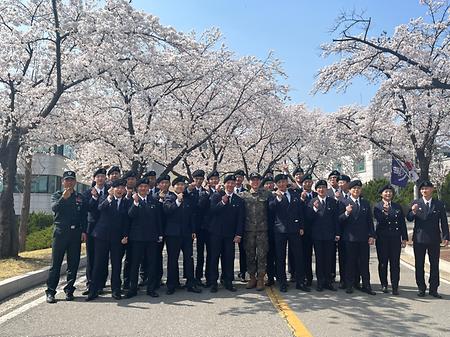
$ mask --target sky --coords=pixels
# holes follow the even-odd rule
[[[372,20],[372,36],[378,36],[380,32],[385,31],[391,35],[397,25],[408,22],[412,18],[425,16],[426,8],[419,4],[419,0],[318,0],[314,1],[298,0],[258,0],[132,0],[135,7],[159,17],[162,24],[173,27],[180,31],[188,32],[193,30],[200,33],[211,27],[219,28],[223,35],[224,42],[239,56],[254,55],[264,60],[271,50],[282,62],[283,68],[288,77],[284,82],[290,86],[292,103],[304,103],[310,108],[318,108],[327,112],[336,111],[340,106],[352,104],[368,104],[376,91],[376,86],[366,84],[363,80],[357,79],[345,93],[330,92],[326,94],[311,94],[316,74],[321,67],[332,63],[332,59],[321,59],[320,45],[332,41],[333,36],[330,30],[341,11],[364,11]]]

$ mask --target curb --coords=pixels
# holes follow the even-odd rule
[[[0,281],[0,301],[6,298],[28,289],[43,283],[47,280],[48,275],[50,266],[36,271],[32,271],[25,274],[13,277]],[[79,268],[82,268],[86,266],[86,256],[82,256],[80,259]],[[61,268],[61,275],[66,274],[67,263],[64,261]]]
[[[412,246],[407,245],[403,250],[402,248],[401,260],[410,265],[413,267],[415,266],[415,261],[414,252]],[[440,278],[450,282],[450,262],[448,262],[440,258],[439,263],[439,274]],[[428,254],[426,254],[425,261],[425,268],[424,268],[426,273],[429,273],[430,269],[430,267],[428,259]]]

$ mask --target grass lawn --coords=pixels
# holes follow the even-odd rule
[[[49,266],[51,262],[51,248],[44,249],[24,252],[19,253],[19,257],[17,258],[0,259],[0,281],[5,279],[23,274],[32,271],[38,270],[45,267]],[[85,253],[85,244],[82,245],[82,255],[86,254]]]

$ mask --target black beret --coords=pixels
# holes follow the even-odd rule
[[[211,177],[219,177],[219,172],[215,170],[214,170],[208,174],[207,177],[208,181]]]
[[[339,177],[340,176],[340,172],[336,170],[332,170],[334,171],[331,171],[328,177],[329,178],[333,177],[331,176],[335,176]]]
[[[321,186],[329,187],[328,186],[327,181],[322,179],[321,179],[317,181],[315,185],[315,189],[316,189]]]
[[[63,174],[63,179],[76,179],[76,175],[74,171],[73,171],[67,170],[69,171],[64,171]]]
[[[187,181],[186,177],[182,176],[179,176],[175,178],[172,182],[172,186],[174,186],[179,183],[186,183]]]
[[[351,181],[351,178],[349,176],[342,174],[338,177],[337,181],[338,180],[339,181],[343,180],[341,181],[346,181],[347,183]]]
[[[245,176],[245,172],[242,170],[238,170],[233,174],[236,176]]]
[[[362,187],[362,182],[359,180],[354,180],[350,182],[348,186],[349,190],[350,189],[356,186]]]
[[[108,170],[107,174],[108,176],[112,174],[113,172],[117,172],[120,173],[121,171],[119,167],[117,166],[113,166]]]
[[[169,175],[161,175],[163,176],[159,176],[156,180],[156,183],[161,183],[159,182],[164,181],[166,180],[170,182],[170,180],[171,180]]]
[[[97,175],[101,174],[106,175],[106,169],[102,168],[98,168],[96,171],[94,171],[93,175],[94,179]]]
[[[261,175],[260,174],[256,172],[252,172],[249,177],[250,181],[252,179],[260,179],[258,180],[262,179]]]
[[[142,184],[146,184],[149,185],[149,180],[146,176],[145,178],[142,178],[137,181],[136,186],[136,187]]]
[[[156,172],[153,170],[151,170],[147,172],[143,175],[143,178],[148,177],[154,177],[156,176]]]
[[[302,183],[306,180],[312,180],[312,176],[309,174],[307,174],[303,176],[301,180],[301,184]]]
[[[391,192],[394,192],[395,191],[393,186],[389,184],[385,184],[385,185],[381,187],[378,191],[379,194],[383,193],[384,191],[388,189],[393,191]]]
[[[112,187],[126,186],[126,181],[123,179],[118,179],[114,181],[111,184]]]
[[[224,182],[225,183],[229,181],[234,181],[236,180],[236,176],[234,175],[227,175],[226,177],[225,175]]]
[[[205,174],[205,171],[200,169],[197,169],[199,170],[195,170],[192,174],[193,179],[194,178],[198,178],[199,177],[204,178]]]
[[[293,172],[292,175],[295,176],[295,175],[300,173],[301,174],[305,173],[304,172],[304,171],[301,167],[297,167]]]
[[[136,174],[138,173],[132,170],[125,172],[122,178],[122,179],[126,179],[134,177],[137,177],[138,174]]]
[[[271,177],[266,177],[262,180],[261,184],[264,185],[269,182],[274,182],[274,179]]]
[[[284,174],[277,174],[274,178],[275,183],[277,183],[281,180],[287,180],[288,178],[288,176]]]
[[[419,186],[419,190],[420,189],[423,187],[434,187],[433,183],[429,180],[425,180],[421,182]]]

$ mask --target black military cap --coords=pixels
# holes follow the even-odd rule
[[[303,176],[301,180],[301,184],[302,183],[307,180],[312,180],[312,176],[309,174],[307,174]]]
[[[93,175],[94,179],[97,175],[101,174],[106,175],[106,169],[102,168],[98,168],[96,171],[94,171]]]
[[[317,181],[315,185],[315,189],[316,189],[321,186],[328,187],[327,181],[322,179],[321,179]]]
[[[225,176],[224,180],[224,184],[225,183],[229,181],[236,181],[236,176],[231,174],[232,175],[229,175]]]
[[[161,175],[163,176],[159,176],[156,180],[156,183],[159,183],[166,180],[170,182],[170,180],[171,180],[169,175]]]
[[[389,184],[385,184],[385,185],[381,187],[378,191],[379,194],[383,193],[384,191],[389,189],[390,190],[393,192],[395,192],[395,191],[393,186]]]
[[[420,189],[424,187],[434,187],[433,183],[429,180],[425,180],[421,182],[419,186],[419,190]]]
[[[134,177],[137,177],[138,174],[136,174],[138,173],[132,170],[125,172],[122,178],[122,179],[126,179]]]
[[[237,170],[234,175],[237,176],[245,176],[245,172],[244,171],[240,169],[241,170]]]
[[[126,181],[123,179],[118,179],[114,181],[111,184],[112,187],[126,186]]]
[[[195,170],[192,174],[192,177],[195,178],[204,178],[205,174],[205,171],[200,169],[197,169],[199,170]]]
[[[108,176],[112,174],[113,172],[117,172],[120,173],[121,171],[119,167],[117,166],[113,166],[108,170],[107,174]]]
[[[156,176],[156,172],[153,170],[151,170],[147,172],[143,175],[143,178],[150,177],[154,177]]]
[[[172,182],[172,186],[174,186],[179,183],[185,183],[186,185],[187,179],[187,178],[183,176],[179,176],[175,178]]]
[[[215,170],[214,170],[208,174],[207,177],[208,181],[211,177],[219,177],[219,172]]]
[[[261,180],[262,178],[260,174],[256,172],[252,172],[249,177],[249,180],[256,179],[257,179]]]
[[[281,180],[287,180],[288,178],[288,176],[284,174],[277,174],[274,178],[274,182],[277,183]]]
[[[66,170],[68,171],[64,171],[63,176],[63,180],[66,179],[76,179],[76,175],[74,171]]]
[[[304,170],[300,167],[298,167],[293,171],[292,175],[295,176],[297,174],[304,174]]]
[[[269,182],[274,182],[274,179],[271,177],[266,177],[262,180],[261,184],[264,185]]]
[[[329,178],[333,177],[331,176],[335,176],[339,177],[340,176],[340,172],[336,170],[332,170],[334,171],[331,171],[328,177]]]
[[[341,181],[346,181],[348,184],[351,180],[352,179],[348,176],[343,174],[341,174],[338,178],[337,180],[339,181],[343,180]]]
[[[136,186],[136,187],[142,184],[150,185],[149,184],[149,180],[146,176],[145,178],[142,178],[137,181]]]
[[[350,182],[348,186],[349,190],[350,189],[356,186],[362,187],[362,182],[359,180],[354,180]]]

